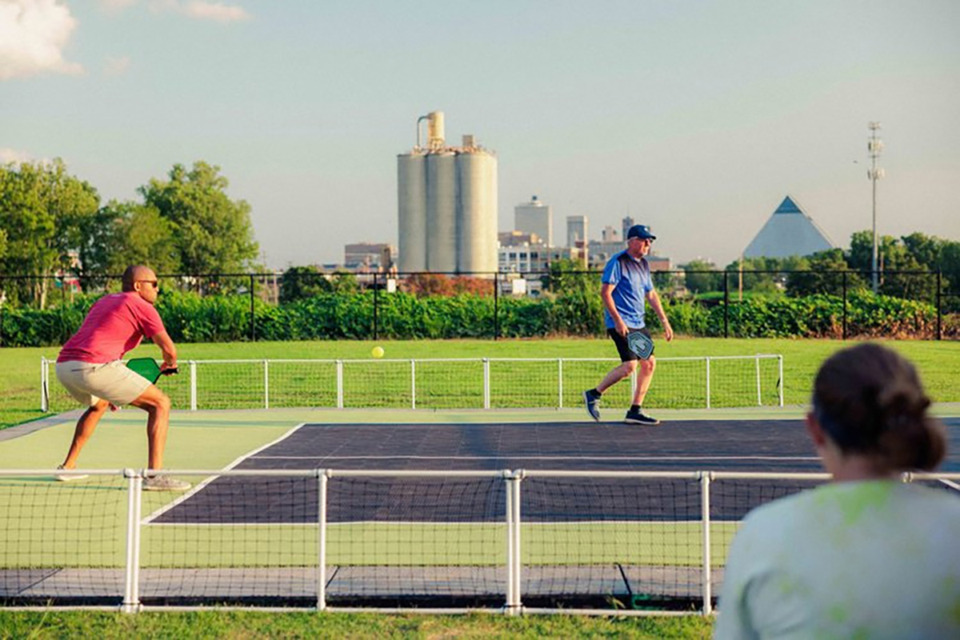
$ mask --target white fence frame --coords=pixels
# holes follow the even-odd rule
[[[244,359],[194,360],[187,361],[190,384],[189,407],[192,412],[198,410],[197,373],[197,364],[250,364],[262,367],[264,392],[262,400],[262,408],[270,409],[270,364],[306,363],[336,365],[336,403],[334,408],[345,409],[344,365],[353,364],[392,363],[410,363],[411,409],[417,409],[417,363],[437,362],[482,363],[483,396],[482,407],[476,408],[491,409],[491,381],[490,364],[497,362],[556,362],[558,370],[557,409],[563,409],[563,383],[564,363],[587,362],[616,363],[608,359],[600,358],[423,358],[419,359]],[[757,401],[757,406],[763,406],[762,391],[761,360],[776,359],[778,368],[778,406],[784,406],[783,356],[779,354],[757,354],[738,356],[707,356],[658,358],[657,363],[674,362],[703,362],[705,373],[705,408],[711,408],[712,387],[711,382],[711,362],[729,360],[751,360],[755,361]],[[41,411],[50,412],[50,368],[56,361],[41,357]],[[636,388],[637,380],[635,373],[630,382]]]
[[[85,474],[97,476],[122,476],[127,480],[128,504],[126,519],[124,587],[120,606],[55,606],[49,603],[44,605],[4,607],[8,609],[41,610],[57,608],[117,610],[131,614],[146,610],[199,610],[212,608],[300,611],[308,610],[351,612],[359,611],[449,613],[461,613],[476,610],[472,608],[427,608],[330,607],[327,603],[327,491],[329,483],[339,478],[357,477],[424,478],[502,478],[506,501],[504,517],[506,526],[504,544],[507,550],[507,560],[503,569],[506,577],[503,607],[487,609],[510,615],[525,613],[545,613],[648,616],[710,615],[713,611],[711,575],[712,567],[710,530],[710,487],[714,480],[778,480],[827,481],[830,477],[824,473],[772,473],[696,471],[686,472],[553,471],[545,470],[453,471],[341,470],[323,469],[301,470],[164,470],[150,474],[215,477],[236,476],[311,477],[318,481],[318,541],[316,574],[317,598],[315,607],[260,607],[219,605],[171,606],[144,606],[140,600],[140,543],[142,526],[142,485],[146,470],[0,470],[0,478],[47,476],[66,473]],[[523,606],[521,549],[522,539],[521,516],[522,480],[533,477],[544,478],[674,479],[699,481],[701,489],[701,541],[703,553],[701,591],[702,607],[696,611],[565,609],[527,608]],[[903,473],[902,482],[925,481],[940,481],[955,487],[960,480],[960,473]]]

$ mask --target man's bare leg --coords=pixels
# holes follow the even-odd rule
[[[76,426],[74,435],[66,458],[63,463],[63,468],[68,469],[76,468],[78,458],[81,451],[94,432],[100,420],[106,412],[110,405],[109,401],[101,399],[94,405],[88,408],[79,419]]]
[[[638,361],[634,360],[624,362],[609,372],[602,381],[595,389],[601,393],[618,382],[631,375],[636,368]]]
[[[640,371],[638,375],[637,386],[634,393],[633,400],[634,405],[642,406],[645,396],[650,388],[656,365],[655,357],[651,356],[648,360],[640,361]]]
[[[163,465],[163,456],[169,425],[169,418],[171,406],[171,402],[168,396],[155,386],[153,384],[135,400],[131,404],[146,411],[148,415],[147,426],[148,448],[148,468],[153,469],[161,469]]]

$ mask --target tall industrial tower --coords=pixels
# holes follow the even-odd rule
[[[476,144],[474,135],[464,135],[461,147],[447,147],[444,136],[444,119],[442,111],[435,111],[417,119],[417,144],[411,151],[398,156],[399,272],[426,271],[448,273],[493,272],[497,271],[497,160],[494,153]],[[427,140],[424,146],[421,135],[424,120],[427,126]]]
[[[550,247],[553,247],[552,218],[552,207],[539,200],[537,195],[533,195],[531,201],[515,206],[515,220],[514,229],[527,233],[536,233],[543,243]]]

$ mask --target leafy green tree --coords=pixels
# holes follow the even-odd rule
[[[550,263],[549,271],[544,280],[544,285],[547,290],[555,294],[581,292],[599,296],[601,277],[596,273],[585,271],[579,262],[569,259],[559,259]]]
[[[180,256],[176,249],[175,228],[173,223],[160,215],[158,210],[148,205],[128,202],[124,203],[112,203],[112,214],[116,221],[114,227],[117,240],[117,247],[110,257],[109,263],[111,272],[118,273],[131,264],[148,264],[157,274],[168,274],[179,273],[183,270],[180,261]]]
[[[333,292],[333,286],[314,265],[294,266],[287,269],[280,278],[279,302],[286,303],[313,297],[319,294]]]
[[[938,268],[941,254],[945,241],[937,237],[924,234],[919,232],[916,232],[901,238],[904,247],[907,253],[913,257],[921,268],[934,271]]]
[[[335,293],[348,294],[357,293],[360,289],[359,282],[355,274],[341,270],[335,270],[329,281]]]
[[[680,267],[684,272],[684,283],[687,289],[692,293],[696,294],[722,290],[723,286],[723,273],[717,270],[716,266],[712,262],[696,259]]]
[[[4,232],[6,248],[0,264],[0,273],[45,276],[53,275],[59,270],[73,270],[78,259],[77,229],[83,222],[95,214],[99,206],[99,196],[94,188],[87,183],[67,174],[66,165],[59,159],[49,163],[22,163],[18,166],[12,164],[0,167],[0,228]],[[42,308],[45,302],[50,280],[42,277],[11,289],[11,300],[32,300]]]
[[[138,190],[146,205],[155,208],[159,216],[170,223],[181,268],[191,274],[206,274],[239,272],[250,268],[258,253],[258,246],[253,237],[249,204],[242,200],[231,200],[227,194],[228,180],[219,174],[220,168],[198,160],[189,171],[181,164],[174,165],[166,180],[152,179]]]
[[[848,272],[848,266],[843,252],[839,247],[811,254],[807,259],[806,268],[789,272],[787,278],[786,289],[789,296],[798,297],[822,293],[837,295],[842,295],[844,287],[844,279],[846,279],[846,289],[850,290],[863,287],[863,278],[857,272]]]

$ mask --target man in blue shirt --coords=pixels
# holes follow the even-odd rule
[[[656,364],[655,357],[651,354],[648,359],[642,359],[630,349],[628,338],[632,332],[642,332],[648,339],[650,335],[644,324],[645,306],[647,300],[659,318],[667,341],[671,341],[673,337],[672,329],[653,284],[649,266],[645,258],[656,238],[646,225],[633,225],[627,233],[627,248],[612,257],[604,268],[601,293],[605,309],[605,322],[608,333],[615,343],[621,359],[621,365],[610,371],[596,388],[585,391],[583,395],[587,411],[594,420],[599,421],[599,402],[604,391],[621,380],[630,376],[639,366],[640,370],[632,404],[623,421],[633,424],[657,425],[660,421],[642,412],[642,403],[651,383]]]

